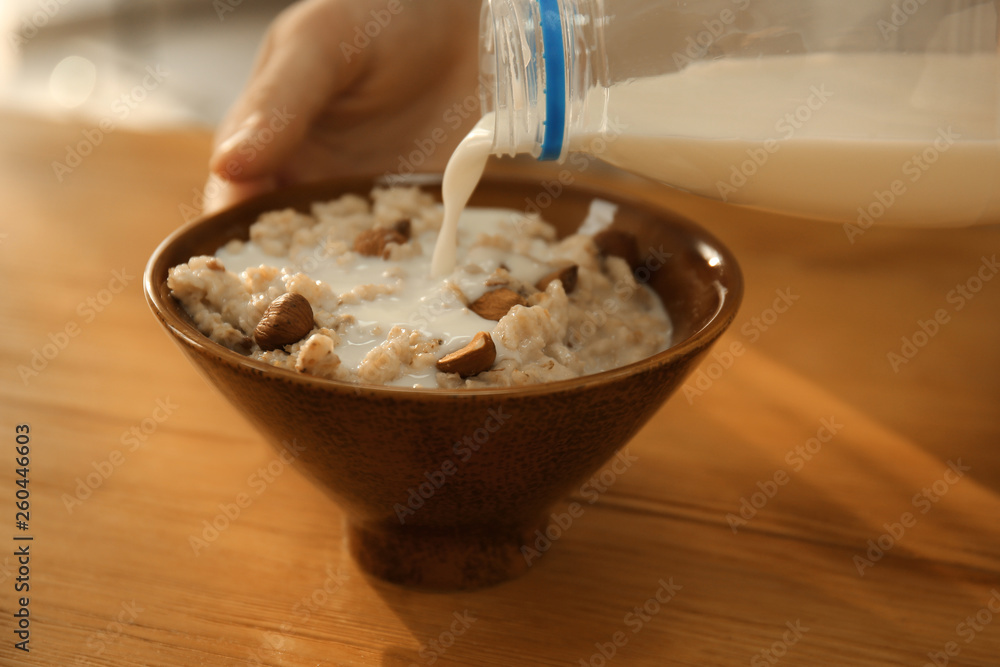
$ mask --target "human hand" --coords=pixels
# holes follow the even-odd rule
[[[418,171],[442,171],[452,150],[480,116],[475,89],[478,70],[478,3],[470,0],[305,0],[286,9],[270,26],[247,86],[219,126],[210,162],[212,175],[206,188],[204,209],[206,214],[283,185],[348,175],[394,172],[407,165]],[[419,141],[423,162],[417,165],[407,157],[417,149]]]

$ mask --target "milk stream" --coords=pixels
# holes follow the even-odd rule
[[[488,112],[461,142],[449,159],[444,173],[442,185],[442,196],[444,211],[444,218],[432,257],[431,268],[432,277],[439,278],[449,275],[455,269],[458,225],[459,217],[476,187],[483,173],[493,145],[494,115]]]

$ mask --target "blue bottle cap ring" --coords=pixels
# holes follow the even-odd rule
[[[565,131],[565,99],[566,89],[564,47],[562,27],[557,0],[538,0],[540,11],[540,25],[542,34],[545,83],[546,115],[544,123],[544,131],[539,160],[544,161],[556,160],[561,156]]]

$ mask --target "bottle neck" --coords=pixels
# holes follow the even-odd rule
[[[493,112],[495,126],[493,152],[498,155],[529,154],[541,160],[558,160],[566,155],[573,118],[579,114],[583,99],[592,82],[594,68],[590,67],[593,45],[597,42],[591,31],[598,22],[579,19],[600,4],[602,0],[484,0],[481,18],[480,66],[482,81],[482,106],[484,113]]]

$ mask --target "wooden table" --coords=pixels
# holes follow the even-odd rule
[[[624,178],[619,187],[667,204],[713,229],[741,260],[748,286],[742,312],[702,369],[629,445],[632,466],[603,472],[604,491],[575,494],[585,510],[523,578],[486,591],[427,595],[371,581],[345,555],[339,509],[291,466],[285,466],[240,417],[183,359],[149,314],[139,286],[144,263],[158,242],[181,222],[202,181],[209,137],[198,131],[153,135],[112,132],[59,183],[52,168],[85,127],[3,116],[0,156],[2,310],[3,486],[0,662],[37,665],[849,665],[1000,665],[1000,283],[993,260],[1000,250],[1000,228],[905,232],[874,226],[851,244],[841,226],[786,220],[737,210]],[[30,425],[30,523],[27,531],[15,529],[15,425]],[[30,544],[30,654],[15,649],[17,547]],[[210,522],[224,528],[195,554],[190,537],[212,537]],[[253,503],[227,519],[240,493],[251,493]]]

